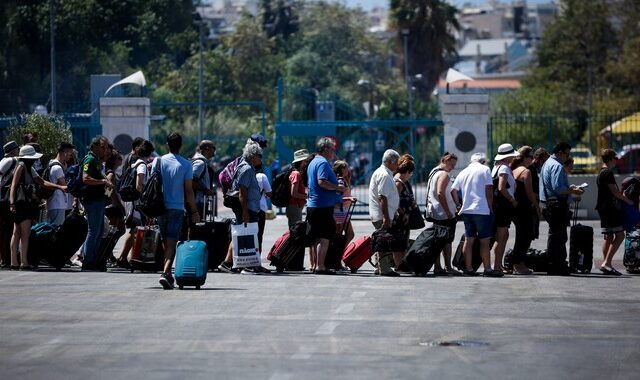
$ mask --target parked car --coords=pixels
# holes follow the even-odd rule
[[[573,173],[593,173],[597,172],[599,165],[600,160],[597,156],[593,155],[590,149],[584,146],[577,146],[571,150],[570,156],[574,158],[574,164]]]
[[[622,147],[622,151],[618,155],[618,160],[616,164],[617,173],[624,174],[632,173],[640,171],[640,144],[630,144]]]

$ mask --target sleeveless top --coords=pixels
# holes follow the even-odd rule
[[[437,194],[437,183],[439,179],[443,174],[446,175],[448,180],[445,192],[445,196],[450,213],[456,214],[456,205],[451,194],[452,184],[451,178],[445,170],[440,170],[440,172],[434,174],[428,184],[427,204],[432,208],[431,217],[437,220],[444,220],[448,219],[445,211],[441,204]]]

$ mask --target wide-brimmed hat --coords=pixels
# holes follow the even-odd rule
[[[298,162],[302,161],[309,157],[309,151],[306,149],[302,149],[294,152],[292,164]]]
[[[41,153],[37,153],[34,147],[30,145],[25,145],[20,148],[19,158],[30,159],[37,159],[41,158],[43,154]]]
[[[493,160],[497,161],[502,160],[509,157],[517,157],[519,154],[513,147],[511,144],[507,143],[503,144],[501,144],[498,149],[498,153]]]
[[[14,141],[10,141],[3,146],[3,151],[5,155],[6,155],[15,150],[19,148],[19,145]]]

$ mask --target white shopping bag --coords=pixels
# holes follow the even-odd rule
[[[246,224],[243,223],[231,226],[233,250],[233,267],[235,268],[256,267],[261,265],[258,238],[258,223],[248,223]]]

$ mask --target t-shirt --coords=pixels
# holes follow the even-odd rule
[[[83,168],[82,166],[83,173],[87,173],[91,178],[99,180],[104,179],[105,177],[102,171],[102,164],[98,158],[92,153],[94,152],[89,152],[83,160]],[[104,199],[105,195],[105,185],[87,185],[85,195],[82,199],[89,200],[97,200]]]
[[[598,190],[596,208],[598,210],[610,210],[614,208],[614,198],[615,198],[609,188],[609,184],[613,184],[617,187],[615,177],[613,171],[607,168],[603,168],[599,174],[597,178],[597,188]]]
[[[321,187],[318,183],[319,180],[325,180],[335,185],[338,185],[338,180],[327,159],[320,155],[317,155],[311,162],[308,167],[307,172],[309,184],[307,207],[313,208],[334,207],[335,203],[342,203],[341,195],[334,190],[327,190]]]
[[[150,172],[146,164],[146,162],[141,159],[138,159],[128,167],[131,168],[136,167],[136,173],[134,181],[137,181],[137,174],[144,174],[142,185],[143,189],[150,176]],[[135,220],[142,220],[140,212],[135,209],[134,205],[140,204],[138,199],[134,202],[125,202],[125,209],[126,215],[132,215]]]
[[[486,194],[486,187],[493,184],[490,169],[486,166],[475,161],[461,171],[456,178],[451,189],[462,191],[462,206],[460,212],[461,214],[490,215],[490,211]]]
[[[380,203],[379,196],[385,196],[387,201],[387,206],[388,216],[392,221],[399,206],[400,198],[395,183],[392,172],[382,164],[378,169],[373,172],[369,186],[369,212],[372,222],[375,222],[383,220],[383,214]]]
[[[208,170],[207,165],[208,160],[203,155],[199,153],[195,153],[192,160],[193,174],[193,178],[194,182],[198,181],[199,188],[203,189],[211,189],[211,183]],[[200,204],[204,203],[204,192],[200,190],[195,191],[195,201]]]
[[[52,195],[47,201],[47,210],[63,210],[70,209],[70,194],[58,189],[56,189]],[[65,177],[64,169],[62,167],[59,161],[54,159],[50,161],[49,165],[52,165],[53,163],[57,163],[51,167],[49,175],[49,182],[55,183],[57,184],[59,179]]]
[[[500,164],[493,167],[491,174],[493,179],[494,177],[498,178],[502,174],[506,175],[508,184],[507,189],[508,193],[513,197],[515,193],[515,189],[516,185],[514,176],[512,171],[508,165],[504,164]],[[496,190],[498,189],[493,189]]]
[[[289,180],[292,186],[296,186],[297,192],[302,194],[306,194],[306,188],[303,182],[302,178],[302,174],[297,170],[293,170],[289,176]],[[292,195],[289,200],[289,205],[294,205],[298,207],[303,207],[306,203],[306,199],[294,198]]]
[[[444,194],[448,208],[451,213],[455,214],[456,210],[456,206],[451,193],[452,185],[452,180],[448,173],[444,170],[440,170],[433,174],[428,184],[429,191],[427,195],[428,199],[428,210],[430,210],[430,215],[433,219],[440,220],[446,220],[448,217],[443,206],[441,204],[437,194],[438,188],[437,183],[442,176],[446,176],[445,180],[447,184],[446,189]]]
[[[236,178],[233,183],[231,189],[235,191],[240,189],[240,187],[244,187],[247,191],[247,205],[248,209],[256,213],[260,212],[260,203],[261,193],[256,176],[256,173],[254,169],[250,164],[243,160],[242,160],[236,170]]]
[[[185,210],[185,204],[184,183],[188,180],[192,180],[193,174],[191,162],[179,155],[169,153],[161,157],[161,171],[164,201],[166,209]],[[153,169],[155,170],[158,160],[154,160]]]
[[[266,212],[268,209],[266,197],[266,193],[272,192],[272,188],[267,177],[264,173],[256,173],[256,177],[260,190],[261,194],[260,205],[260,211]]]

